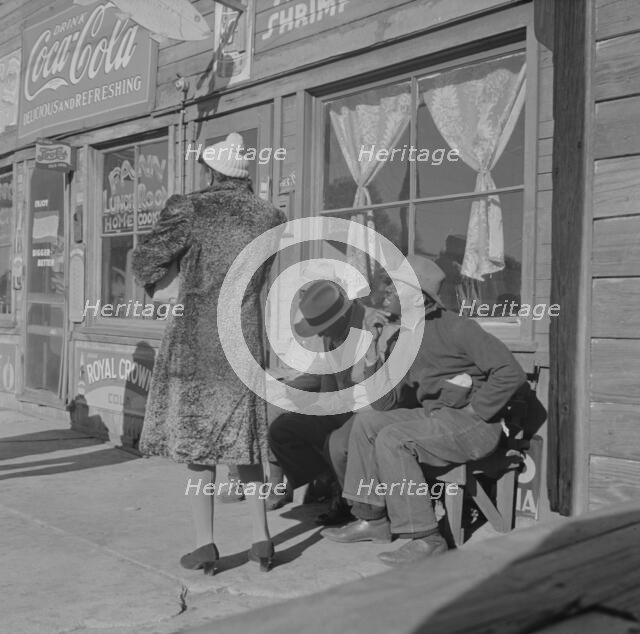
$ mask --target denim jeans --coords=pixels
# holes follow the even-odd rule
[[[386,508],[393,533],[410,534],[422,533],[438,527],[430,496],[416,493],[418,483],[425,483],[420,463],[435,467],[452,466],[481,458],[491,453],[497,447],[502,430],[500,423],[486,423],[469,408],[457,409],[444,407],[429,414],[425,409],[401,409],[382,412],[368,411],[355,415],[349,439],[348,459],[345,476],[343,496],[352,501]],[[387,484],[387,494],[381,494],[377,484]],[[408,488],[411,481],[415,482],[412,495]],[[398,484],[390,490],[393,483]]]

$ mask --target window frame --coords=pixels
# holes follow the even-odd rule
[[[87,173],[95,178],[90,191],[93,202],[88,223],[89,236],[88,245],[95,255],[91,259],[93,263],[93,272],[90,283],[87,287],[89,298],[85,297],[85,304],[94,305],[99,301],[102,307],[102,275],[103,263],[102,242],[103,238],[102,225],[102,191],[104,175],[104,158],[107,153],[134,147],[137,159],[139,147],[156,142],[167,141],[167,197],[171,196],[175,189],[175,176],[173,166],[174,160],[173,156],[174,148],[173,129],[171,127],[153,131],[153,133],[120,139],[113,143],[91,147],[87,157]],[[88,311],[85,318],[85,328],[109,335],[128,336],[132,338],[161,338],[166,325],[166,320],[150,319],[143,319],[139,317],[104,317]],[[134,230],[122,235],[136,235],[137,213],[134,213]],[[134,198],[137,206],[137,189],[134,184]],[[134,249],[137,242],[134,236]]]
[[[537,129],[538,49],[534,34],[528,27],[525,36],[517,42],[499,46],[491,46],[491,41],[478,44],[475,51],[467,54],[453,54],[445,61],[430,65],[428,59],[412,65],[412,70],[404,73],[381,72],[376,80],[353,80],[347,88],[323,91],[314,95],[312,103],[312,182],[311,201],[312,215],[332,215],[354,211],[372,210],[407,206],[408,242],[410,255],[414,253],[416,233],[416,206],[422,203],[471,198],[478,196],[474,192],[428,197],[417,197],[416,169],[410,169],[409,199],[374,204],[361,208],[323,209],[325,132],[325,107],[327,102],[393,83],[411,81],[412,104],[418,104],[418,80],[428,74],[448,71],[466,64],[497,58],[510,53],[525,53],[527,87],[524,108],[524,148],[522,185],[498,188],[491,193],[522,192],[522,239],[521,304],[534,305],[536,235]],[[534,337],[534,327],[532,315],[509,318],[473,318],[483,328],[503,341],[514,351],[533,352],[537,347]],[[418,108],[411,107],[410,146],[416,146]],[[313,251],[316,257],[320,257],[319,247]]]
[[[16,241],[17,237],[16,228],[17,217],[16,210],[16,191],[17,169],[15,164],[11,163],[4,165],[0,162],[0,176],[5,176],[10,175],[12,180],[12,202],[10,214],[9,256],[10,268],[10,289],[11,309],[9,313],[0,313],[0,328],[14,328],[16,324],[17,312],[16,308],[17,294],[14,288],[12,267],[14,258],[16,254]]]

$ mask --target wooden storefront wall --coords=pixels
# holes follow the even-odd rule
[[[274,103],[273,143],[287,148],[286,161],[274,166],[272,196],[277,201],[279,178],[295,172],[296,183],[291,202],[291,215],[307,215],[311,210],[312,157],[311,112],[315,95],[333,85],[343,88],[351,83],[391,74],[419,58],[426,68],[455,53],[461,55],[476,42],[500,45],[506,32],[526,38],[529,69],[529,89],[537,113],[531,138],[535,138],[535,150],[527,172],[534,183],[529,226],[534,235],[530,282],[533,303],[549,303],[551,276],[552,157],[554,128],[552,107],[553,55],[533,29],[534,3],[511,0],[482,0],[471,4],[466,0],[393,0],[374,0],[343,11],[344,19],[338,26],[330,20],[307,31],[303,25],[286,36],[255,47],[252,81],[210,97],[209,66],[212,54],[210,41],[162,43],[159,47],[155,107],[148,117],[115,123],[107,127],[64,135],[75,146],[83,148],[87,180],[91,177],[91,147],[115,139],[125,139],[154,130],[167,130],[171,141],[170,161],[175,161],[175,192],[183,189],[177,162],[179,96],[173,84],[178,72],[188,79],[191,87],[185,114],[187,143],[199,141],[205,119],[265,103]],[[19,47],[23,23],[48,17],[69,5],[69,0],[40,1],[7,0],[0,8],[0,19],[6,27],[0,37],[0,54]],[[549,375],[549,318],[533,322],[530,341],[515,348],[515,354],[529,373],[539,368],[539,396],[545,407]],[[84,324],[74,328],[73,341],[106,344],[129,344],[136,338],[121,328],[89,327]],[[214,6],[213,0],[193,0],[194,5],[213,28]],[[199,186],[194,161],[186,162],[184,188],[187,192]],[[273,11],[273,3],[258,0],[258,14]],[[3,150],[16,144],[11,134],[3,136]],[[150,343],[157,346],[160,330],[147,333]],[[280,9],[293,3],[282,2]]]

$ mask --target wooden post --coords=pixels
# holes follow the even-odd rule
[[[587,453],[589,353],[588,343],[590,314],[590,268],[591,218],[590,195],[592,166],[590,142],[593,115],[591,104],[591,56],[592,2],[555,2],[554,67],[554,115],[552,237],[551,303],[560,304],[560,315],[552,321],[550,329],[550,355],[548,485],[551,509],[566,515],[579,513],[586,507],[587,489]]]

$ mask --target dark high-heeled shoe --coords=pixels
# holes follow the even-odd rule
[[[255,543],[253,543],[248,553],[249,560],[259,563],[261,572],[262,571],[268,572],[273,567],[274,559],[274,555],[275,555],[273,542],[270,540],[265,540]]]
[[[219,552],[214,542],[200,547],[192,552],[181,557],[180,562],[185,569],[195,570],[203,569],[205,575],[214,575],[217,570],[217,565],[219,558]]]

